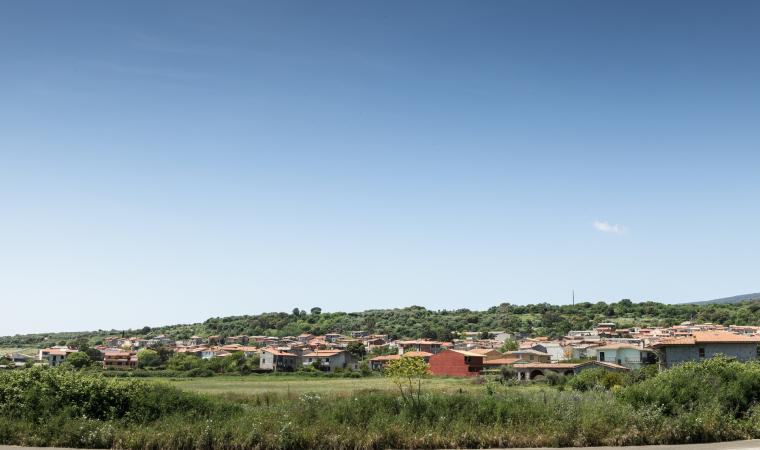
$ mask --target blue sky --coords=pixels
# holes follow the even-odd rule
[[[760,291],[760,179],[760,58],[760,6],[755,2],[474,2],[160,2],[59,2],[7,3],[0,8],[0,292],[3,308],[0,333],[135,327],[205,320],[209,317],[320,306],[328,311],[421,305],[435,309],[483,308],[506,301],[567,303],[574,288],[578,300],[690,301]]]

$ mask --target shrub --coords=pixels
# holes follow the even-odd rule
[[[700,363],[684,363],[627,388],[621,392],[621,398],[635,406],[661,405],[666,414],[674,414],[684,411],[694,411],[703,408],[716,408],[724,413],[737,417],[749,411],[760,398],[760,366],[757,362],[745,363],[723,357],[715,357]]]
[[[196,356],[184,353],[175,353],[167,362],[167,368],[171,370],[184,371],[188,371],[202,366],[202,360]]]
[[[214,376],[215,372],[210,369],[206,368],[202,368],[198,368],[192,369],[186,372],[186,376],[191,377],[210,377]]]

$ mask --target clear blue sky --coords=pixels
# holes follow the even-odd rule
[[[573,288],[579,300],[689,301],[760,291],[760,4],[753,2],[606,1],[350,2],[5,2],[0,8],[0,333],[134,327],[204,320],[209,317],[320,306],[327,311],[420,305],[432,308],[483,308],[506,301],[568,303]]]

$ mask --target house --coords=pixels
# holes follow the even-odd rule
[[[203,359],[211,359],[215,357],[218,351],[219,350],[215,347],[210,348],[206,347],[202,347],[204,348],[200,348],[195,352],[200,354],[199,355],[202,360]]]
[[[521,360],[515,357],[503,357],[497,358],[487,359],[483,361],[483,365],[484,369],[498,369],[504,366],[512,366],[516,363],[519,363]]]
[[[592,368],[601,368],[611,371],[630,371],[626,367],[612,363],[595,361],[589,361],[580,363],[534,363],[514,364],[512,367],[517,371],[518,380],[533,380],[539,377],[544,377],[550,372],[556,372],[563,375],[574,375],[579,373],[584,370]]]
[[[245,335],[241,335],[237,336],[231,336],[226,338],[225,340],[225,344],[236,344],[247,345],[249,342],[249,336]],[[208,338],[211,339],[211,337]]]
[[[316,365],[318,369],[332,372],[337,368],[354,370],[358,368],[358,363],[354,360],[352,356],[348,351],[337,349],[331,350],[314,350],[301,356],[302,365]]]
[[[433,354],[437,354],[447,347],[450,344],[442,342],[427,340],[417,340],[397,341],[397,345],[399,350],[399,354],[402,355],[409,351],[424,351]]]
[[[37,359],[42,362],[46,362],[50,367],[56,367],[60,365],[70,353],[76,352],[76,350],[70,349],[68,347],[60,346],[57,346],[49,348],[39,350]]]
[[[148,341],[147,339],[136,337],[130,337],[129,342],[130,346],[135,350],[147,347]]]
[[[377,347],[381,347],[386,345],[386,341],[385,338],[374,336],[370,336],[362,339],[362,345],[364,345],[367,350],[370,350]]]
[[[483,368],[484,355],[461,350],[447,349],[431,356],[429,360],[429,371],[432,375],[461,377],[476,376],[480,373]]]
[[[652,350],[625,343],[607,343],[596,348],[597,361],[602,362],[611,362],[632,369],[639,369],[645,364],[652,364],[657,362],[656,354]]]
[[[297,338],[300,342],[304,344],[308,344],[309,341],[315,337],[311,334],[307,333],[301,333]]]
[[[429,362],[430,357],[434,356],[433,355],[432,353],[421,351],[408,351],[401,356],[404,357],[415,357],[422,358],[426,363]]]
[[[572,344],[570,347],[570,355],[571,359],[597,359],[597,349],[602,344],[596,343],[583,342],[578,344]]]
[[[519,359],[524,362],[549,363],[551,362],[551,356],[547,353],[532,349],[523,349],[519,350],[506,352],[505,357],[515,357]]]
[[[174,340],[162,334],[154,337],[148,340],[147,345],[149,347],[154,347],[165,346],[174,344]]]
[[[477,348],[475,349],[469,349],[470,352],[479,354],[483,356],[485,362],[491,359],[495,359],[504,358],[504,354],[494,349],[490,348]]]
[[[564,347],[560,343],[556,342],[543,342],[533,346],[532,349],[549,354],[551,361],[556,362],[568,359]]]
[[[493,336],[493,339],[502,343],[512,339],[513,335],[509,333],[502,331],[493,331],[489,333]]]
[[[324,340],[328,343],[334,343],[336,342],[343,337],[341,334],[337,333],[328,333],[324,335]]]
[[[138,359],[135,352],[125,351],[111,351],[104,353],[103,366],[105,370],[128,370],[137,368],[138,364]]]
[[[661,364],[665,367],[669,368],[680,363],[691,361],[700,361],[720,354],[735,358],[740,361],[749,361],[757,359],[757,352],[760,341],[760,336],[754,336],[740,335],[723,331],[705,331],[703,332],[695,332],[690,336],[667,338],[661,340],[651,345],[651,348],[657,351]]]
[[[188,339],[187,343],[192,346],[195,345],[200,345],[203,343],[203,339],[199,336],[196,335],[192,336]]]
[[[261,353],[259,367],[264,370],[281,371],[293,371],[297,368],[298,360],[298,356],[289,352],[274,348],[268,347],[261,350]]]
[[[391,355],[382,355],[371,358],[369,361],[370,368],[373,370],[379,370],[385,367],[386,364],[390,361],[399,359],[403,356],[396,354]]]
[[[6,359],[10,360],[13,365],[17,367],[24,367],[28,361],[32,359],[28,356],[20,353],[9,353],[5,355]]]

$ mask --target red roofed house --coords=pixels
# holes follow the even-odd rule
[[[134,369],[138,367],[138,359],[135,352],[125,351],[112,351],[104,353],[103,365],[104,369],[119,369],[117,370]]]
[[[659,351],[660,361],[664,366],[669,368],[680,363],[690,361],[700,361],[721,354],[743,361],[757,360],[757,350],[760,343],[760,336],[746,336],[723,331],[716,332],[694,332],[692,336],[687,337],[667,338],[650,346]]]
[[[358,364],[349,352],[341,349],[333,349],[331,350],[314,350],[301,356],[302,364],[305,365],[317,365],[319,369],[329,371],[331,372],[338,368],[354,370],[358,368]]]
[[[294,354],[274,348],[269,347],[262,349],[260,359],[260,368],[262,369],[276,371],[293,371],[296,369],[298,362],[298,356]]]
[[[429,371],[432,375],[445,376],[465,377],[470,376],[477,376],[483,368],[483,364],[484,356],[476,353],[459,350],[447,349],[430,357],[429,364]]]
[[[56,367],[60,365],[70,353],[76,352],[76,350],[70,349],[66,347],[61,346],[59,347],[55,347],[43,349],[40,349],[38,353],[38,360],[48,363],[51,367]]]
[[[400,355],[410,351],[421,351],[433,354],[436,354],[444,350],[448,343],[421,339],[423,340],[419,340],[397,341],[399,352]]]
[[[389,361],[399,359],[400,359],[402,355],[395,354],[391,355],[382,355],[374,357],[369,360],[370,368],[373,370],[379,370],[383,368]]]

